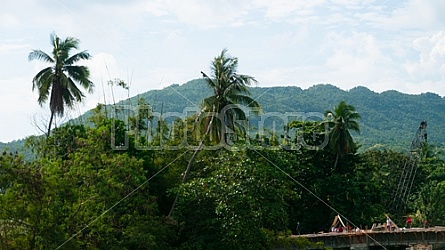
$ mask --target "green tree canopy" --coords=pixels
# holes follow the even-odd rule
[[[328,119],[323,122],[327,122],[331,128],[329,139],[331,139],[329,143],[331,148],[337,155],[335,163],[333,168],[336,168],[338,161],[339,157],[352,152],[356,151],[357,147],[349,131],[351,130],[356,132],[360,132],[360,128],[357,121],[361,118],[359,114],[355,111],[355,106],[349,105],[344,101],[342,101],[335,107],[333,112],[329,110],[325,111],[325,117]]]
[[[90,54],[85,51],[79,52],[70,56],[71,50],[78,48],[79,40],[72,37],[68,37],[64,40],[60,39],[54,32],[50,37],[53,48],[51,56],[41,50],[33,50],[28,57],[29,60],[39,60],[51,64],[37,73],[33,79],[33,90],[37,89],[39,93],[38,102],[42,106],[49,98],[51,115],[48,127],[47,137],[49,136],[54,115],[58,115],[63,116],[65,110],[65,106],[72,108],[75,102],[81,102],[85,96],[75,83],[79,84],[90,93],[93,89],[93,84],[89,79],[90,74],[89,69],[85,66],[74,65],[81,60],[90,59]]]
[[[250,94],[248,87],[257,82],[254,77],[237,73],[238,62],[238,58],[229,56],[225,48],[219,56],[215,57],[211,64],[211,75],[209,76],[202,72],[208,86],[213,90],[213,94],[202,101],[202,107],[204,112],[213,112],[217,114],[220,119],[213,119],[213,123],[206,126],[211,126],[210,130],[213,137],[217,143],[222,141],[226,144],[228,137],[226,133],[231,133],[235,134],[240,132],[244,134],[246,131],[246,125],[241,123],[248,120],[244,110],[238,105],[244,105],[252,109],[257,113],[261,110],[258,102],[249,96]],[[237,138],[232,136],[231,140]]]

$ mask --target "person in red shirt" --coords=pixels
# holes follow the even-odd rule
[[[412,223],[412,219],[411,216],[407,216],[406,221],[406,226],[407,228],[411,228]]]

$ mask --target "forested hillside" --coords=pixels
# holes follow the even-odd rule
[[[429,123],[427,128],[429,141],[439,147],[443,147],[445,140],[445,134],[440,132],[442,127],[445,123],[445,99],[434,93],[425,93],[418,95],[406,94],[391,90],[380,93],[373,92],[365,87],[359,86],[348,91],[342,90],[332,85],[326,84],[318,84],[304,90],[296,86],[280,87],[256,87],[250,88],[251,96],[262,105],[263,113],[274,112],[282,113],[289,112],[319,112],[323,113],[328,109],[332,109],[341,99],[356,107],[362,118],[360,122],[361,133],[352,135],[361,146],[361,151],[371,148],[382,148],[403,151],[408,150],[421,121],[425,120]],[[133,105],[137,105],[139,98],[144,98],[148,102],[155,112],[183,112],[184,108],[197,108],[204,97],[209,95],[211,91],[202,79],[196,79],[181,85],[175,84],[160,90],[151,90],[129,99]],[[13,151],[21,152],[21,148],[24,144],[24,140],[18,140],[8,143],[0,143],[0,150],[7,148]],[[87,122],[87,117],[91,116],[91,110],[82,116],[74,120],[74,124]],[[278,133],[284,133],[281,124],[276,129]],[[123,100],[117,104],[129,104],[128,100]],[[255,124],[256,118],[252,116],[252,123]]]
[[[250,88],[251,96],[262,105],[263,113],[274,112],[284,113],[289,112],[319,112],[323,113],[327,110],[332,108],[342,100],[354,106],[362,118],[360,122],[361,133],[353,135],[362,147],[361,151],[370,148],[388,148],[401,151],[408,150],[421,121],[427,120],[428,141],[440,147],[445,143],[445,134],[440,131],[445,122],[445,99],[434,93],[426,93],[418,95],[411,95],[393,91],[388,91],[381,93],[376,93],[364,87],[359,86],[348,91],[342,90],[332,85],[326,84],[319,84],[304,90],[298,87],[273,87],[269,88],[259,87]],[[200,105],[200,101],[211,93],[210,89],[206,87],[203,80],[197,79],[182,85],[172,85],[161,90],[151,90],[131,99],[132,104],[136,104],[139,97],[143,98],[158,112],[176,112],[182,112],[185,107],[196,107]],[[284,131],[279,127],[276,132],[281,133]],[[125,105],[129,101],[124,101],[120,103]]]

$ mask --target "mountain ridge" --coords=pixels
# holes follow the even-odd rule
[[[421,121],[427,120],[430,141],[437,146],[442,147],[445,137],[441,125],[445,124],[445,98],[435,93],[428,92],[419,94],[408,94],[393,90],[389,90],[378,93],[371,90],[364,86],[356,86],[346,91],[328,83],[314,85],[306,89],[296,86],[259,87],[259,86],[250,87],[251,97],[257,100],[262,106],[264,113],[271,112],[283,113],[288,112],[316,112],[323,113],[327,110],[333,110],[338,103],[343,100],[354,106],[362,118],[359,122],[361,129],[361,134],[354,134],[354,138],[365,150],[371,148],[388,148],[398,150],[407,150]],[[129,104],[136,105],[141,97],[150,104],[155,112],[182,112],[185,107],[199,107],[201,100],[212,94],[203,79],[194,79],[183,84],[174,84],[158,90],[150,90],[119,102],[118,105]],[[84,121],[91,114],[91,110],[73,120]],[[0,150],[5,147],[16,148],[7,143],[0,143]]]
[[[313,85],[306,89],[296,86],[261,87],[257,86],[249,88],[252,98],[256,99],[262,106],[264,112],[318,112],[323,113],[327,110],[333,110],[338,103],[343,100],[356,107],[357,111],[362,117],[360,123],[361,133],[353,136],[365,149],[378,147],[407,151],[414,137],[420,122],[426,120],[428,124],[428,129],[431,133],[430,142],[440,147],[445,140],[445,136],[440,133],[442,124],[445,124],[445,98],[435,93],[428,92],[419,94],[408,94],[393,90],[389,90],[379,93],[371,90],[364,86],[357,86],[348,90],[344,90],[334,85],[327,83]],[[159,90],[149,91],[130,98],[132,105],[137,104],[138,98],[144,98],[153,107],[155,112],[182,112],[185,106],[199,106],[201,100],[213,93],[206,85],[203,79],[195,79],[183,84],[174,84]],[[123,100],[118,104],[128,104],[128,100]]]
[[[324,113],[327,109],[332,110],[342,100],[356,107],[357,112],[362,116],[360,123],[362,133],[354,136],[364,148],[374,148],[378,145],[383,148],[389,148],[407,151],[421,121],[425,120],[429,123],[427,129],[430,133],[430,142],[441,147],[445,139],[441,127],[445,122],[445,98],[435,93],[428,92],[419,94],[408,94],[393,90],[389,90],[378,93],[371,90],[364,86],[357,86],[348,90],[343,90],[336,86],[328,83],[314,85],[306,89],[296,86],[261,87],[257,86],[249,88],[252,98],[256,99],[262,106],[264,112],[319,112]],[[195,79],[181,85],[175,84],[155,92],[149,91],[139,95],[147,101],[159,112],[162,106],[164,112],[172,111],[181,112],[183,107],[191,104],[198,105],[203,98],[212,94],[210,89],[206,85],[203,79]],[[137,95],[131,101],[133,105],[137,103]],[[129,102],[125,100],[122,104]]]

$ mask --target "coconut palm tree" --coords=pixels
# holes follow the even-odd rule
[[[348,105],[345,101],[341,101],[338,106],[334,108],[334,112],[329,110],[325,111],[325,117],[327,118],[324,122],[329,124],[331,128],[329,138],[329,144],[331,148],[336,154],[336,158],[334,168],[335,169],[337,165],[339,157],[340,157],[355,151],[357,147],[349,131],[351,130],[356,132],[360,132],[359,125],[357,121],[361,118],[359,114],[355,111],[355,107],[351,105]]]
[[[219,56],[215,57],[211,64],[211,75],[209,76],[201,72],[207,84],[213,91],[213,95],[206,98],[202,101],[202,110],[205,112],[212,112],[218,114],[218,119],[214,119],[213,124],[206,124],[211,127],[209,133],[217,143],[221,142],[226,143],[228,138],[227,133],[229,131],[235,135],[239,133],[243,134],[246,133],[244,124],[241,123],[247,119],[245,112],[239,105],[243,105],[251,109],[255,113],[260,112],[260,106],[258,102],[249,96],[250,94],[248,87],[257,82],[253,77],[237,73],[238,62],[238,58],[229,56],[225,48]]]
[[[93,89],[93,83],[89,80],[90,72],[86,66],[73,65],[79,61],[90,59],[90,54],[85,51],[80,52],[70,56],[71,49],[78,49],[79,40],[72,37],[68,37],[64,40],[60,39],[56,34],[52,33],[50,39],[53,46],[52,54],[50,55],[40,50],[33,50],[28,57],[30,61],[35,59],[51,64],[37,73],[33,79],[33,91],[37,88],[39,94],[38,98],[38,102],[41,106],[49,100],[50,110],[51,114],[48,126],[47,138],[50,134],[52,122],[55,115],[64,116],[65,107],[72,108],[76,102],[81,102],[85,96],[76,84],[76,83],[91,93]]]
[[[229,129],[231,133],[246,133],[245,128],[241,121],[247,121],[247,117],[243,109],[239,106],[240,104],[252,109],[254,114],[260,112],[260,106],[258,102],[249,96],[250,93],[247,87],[257,82],[253,77],[237,73],[238,58],[227,55],[227,49],[223,49],[219,56],[215,57],[211,64],[211,75],[209,76],[203,72],[201,73],[207,84],[213,91],[213,95],[206,98],[202,101],[202,113],[210,113],[209,115],[205,115],[206,119],[205,128],[205,133],[204,137],[210,135],[214,138],[216,143],[227,143],[228,135],[226,134]],[[186,181],[187,175],[191,167],[191,165],[197,154],[202,148],[204,144],[202,138],[189,161],[185,171],[182,177],[182,184]],[[171,216],[178,198],[177,195],[168,216]],[[198,125],[197,130],[202,129]]]

